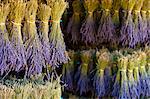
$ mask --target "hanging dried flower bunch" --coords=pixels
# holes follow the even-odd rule
[[[9,20],[11,25],[9,26],[12,26],[8,28],[10,28],[10,40],[13,46],[16,51],[19,58],[20,59],[16,61],[16,71],[18,71],[22,69],[26,69],[27,67],[26,57],[26,53],[23,42],[22,38],[21,29],[21,23],[24,17],[25,10],[26,4],[27,3],[25,3],[21,0],[17,0],[10,3],[10,9],[11,9],[10,13],[8,17]]]
[[[96,28],[97,30],[96,25],[94,18],[94,14],[93,14],[96,9],[97,9],[99,5],[99,1],[97,0],[84,0],[83,4],[85,9],[87,10],[86,18],[81,27],[80,32],[82,36],[81,41],[87,46],[91,45],[93,46],[96,42],[96,35],[97,33]]]
[[[60,22],[62,15],[64,12],[68,4],[68,3],[63,0],[49,0],[48,3],[50,6],[52,11],[51,14],[51,18],[52,22],[51,31],[49,38],[50,44],[50,49],[51,65],[54,66],[58,66],[63,63],[66,63],[68,60],[69,59],[66,53],[67,53],[66,50],[66,48],[63,36],[60,25]]]
[[[28,76],[38,74],[42,72],[42,68],[46,66],[44,62],[44,57],[42,53],[43,53],[42,46],[41,42],[40,41],[39,37],[37,33],[37,28],[35,23],[37,10],[38,9],[38,5],[36,0],[31,0],[27,2],[27,4],[25,16],[26,27],[27,35],[29,36],[26,42],[25,41],[26,51],[27,56],[28,72]]]

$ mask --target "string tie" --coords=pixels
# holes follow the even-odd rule
[[[105,9],[106,13],[107,12],[111,11],[109,9]]]
[[[32,24],[36,22],[35,21],[31,21],[27,20],[27,22]]]
[[[22,26],[22,24],[20,23],[16,23],[12,21],[10,22],[13,23],[13,24],[18,26]]]
[[[0,23],[0,25],[5,25],[5,23]]]
[[[135,10],[135,12],[140,13],[140,10]]]
[[[120,72],[126,72],[126,70],[124,69],[119,69]]]
[[[142,13],[146,13],[146,11],[142,10],[141,11]]]
[[[132,73],[134,71],[129,69],[128,68],[128,72]]]

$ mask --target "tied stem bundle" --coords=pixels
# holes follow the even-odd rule
[[[9,20],[11,21],[11,25],[12,25],[10,29],[11,30],[10,33],[10,41],[11,41],[13,46],[16,51],[19,58],[16,62],[16,71],[18,71],[24,68],[26,68],[27,65],[25,53],[26,53],[25,50],[23,43],[21,31],[21,22],[24,16],[26,3],[25,3],[21,0],[22,1],[17,1],[11,2],[10,9],[11,7],[11,10],[9,16]]]
[[[50,52],[49,39],[48,34],[49,36],[49,20],[51,13],[51,9],[48,5],[44,4],[39,4],[37,16],[40,21],[38,30],[39,34],[40,42],[41,40],[42,46],[43,54],[45,62],[46,65],[49,66],[51,65],[50,58]]]
[[[150,5],[149,7],[150,3],[150,0],[144,0],[147,1],[147,27],[148,37],[148,41],[147,42],[150,47]]]
[[[111,16],[111,12],[110,11],[112,7],[112,0],[101,0],[101,4],[102,8],[103,12],[102,10],[102,15],[100,21],[99,27],[98,28],[98,32],[97,37],[98,35],[97,39],[98,37],[98,43],[101,44],[110,43],[114,45],[116,44],[116,38],[114,32],[115,34],[115,28],[114,28]]]
[[[43,54],[42,53],[43,49],[42,51],[42,45],[39,39],[37,32],[37,30],[35,22],[36,18],[36,14],[38,6],[37,1],[35,0],[31,0],[27,2],[26,12],[25,16],[26,24],[26,28],[28,36],[29,36],[27,41],[25,42],[26,48],[27,58],[28,70],[27,74],[28,76],[33,75],[34,75],[38,74],[42,72],[42,68],[45,67]]]
[[[81,91],[80,92],[80,96],[81,95],[84,93],[88,92],[89,90],[89,84],[88,86],[89,82],[88,73],[88,68],[91,61],[92,55],[91,56],[91,51],[82,51],[81,54],[81,64],[79,68],[78,69],[78,73],[77,74],[79,77],[77,85],[77,90]]]
[[[146,49],[145,47],[145,52],[147,56],[147,65],[146,66],[148,67],[146,67],[148,78],[149,80],[150,78],[150,48],[148,46]]]
[[[141,51],[138,53],[140,62],[139,65],[139,73],[140,77],[141,89],[141,95],[145,96],[149,96],[150,94],[149,95],[150,88],[149,83],[148,79],[149,80],[147,76],[146,68],[145,67],[147,63],[146,59],[147,61],[147,56],[145,52],[141,52]]]
[[[0,6],[0,74],[3,75],[5,71],[7,74],[10,71],[14,70],[16,67],[16,61],[20,59],[18,57],[16,51],[13,47],[9,39],[8,34],[5,23],[7,17],[10,10],[10,4],[5,4],[1,3]]]
[[[118,99],[126,99],[130,98],[129,89],[127,81],[127,72],[126,74],[127,70],[128,62],[128,58],[124,56],[122,56],[122,57],[118,59],[118,71],[116,77],[115,83],[114,83],[112,95],[116,97],[118,97]]]
[[[131,48],[135,46],[135,41],[133,41],[139,39],[135,37],[133,37],[134,30],[133,26],[134,27],[133,19],[132,12],[133,8],[135,4],[135,1],[137,0],[122,0],[121,5],[122,5],[123,13],[123,17],[122,21],[123,19],[121,26],[121,32],[120,30],[121,34],[120,41],[122,45],[122,46],[131,47]]]
[[[69,62],[63,65],[63,69],[62,74],[63,74],[62,79],[63,80],[66,85],[67,83],[66,89],[69,90],[73,90],[73,81],[74,67],[74,56],[75,52],[74,51],[70,51],[69,50],[68,55],[70,58]]]
[[[80,31],[81,21],[80,17],[81,9],[81,5],[80,0],[75,0],[75,2],[74,0],[72,4],[73,8],[73,14],[68,24],[67,29],[67,33],[70,34],[71,34],[71,42],[73,42],[73,44],[78,44],[78,43],[80,39]]]
[[[113,0],[112,6],[113,4],[112,9],[113,9],[112,12],[113,12],[112,17],[113,26],[111,26],[115,29],[114,32],[116,33],[113,34],[115,41],[117,45],[119,44],[119,40],[120,26],[120,20],[119,15],[120,7],[121,3],[120,0]]]
[[[150,48],[149,47],[145,49],[145,52],[147,56],[147,63],[146,68],[147,66],[146,70],[147,68],[147,78],[148,86],[150,86]],[[150,97],[150,90],[148,90],[148,94]]]
[[[120,25],[119,14],[120,7],[121,3],[120,0],[113,0],[112,6],[113,5],[112,7],[113,11],[112,9],[113,12],[112,19],[114,26],[115,29],[118,29]]]
[[[50,4],[51,10],[52,10],[51,14],[52,24],[51,31],[49,39],[50,43],[50,50],[51,48],[50,52],[51,51],[50,55],[51,59],[50,58],[52,66],[58,66],[59,64],[66,63],[68,60],[69,59],[66,53],[66,48],[63,36],[61,29],[60,24],[61,17],[65,10],[68,4],[68,3],[63,0],[52,0]]]
[[[135,60],[134,54],[130,56],[129,57],[129,63],[127,69],[128,85],[129,87],[130,97],[133,98],[137,98],[138,97],[138,93],[136,87],[135,78],[134,80],[133,72],[135,64],[134,62]]]
[[[134,6],[133,13],[134,28],[134,31],[132,35],[133,39],[132,42],[134,42],[134,44],[138,44],[142,43],[147,39],[145,38],[149,36],[146,34],[148,33],[144,34],[146,32],[143,32],[144,27],[143,29],[144,24],[143,26],[144,22],[143,24],[144,20],[143,22],[141,14],[141,9],[143,5],[144,0],[138,0],[135,4]]]
[[[82,25],[80,29],[80,34],[81,32],[82,38],[81,39],[86,46],[90,45],[94,45],[96,42],[96,37],[95,39],[96,35],[96,31],[97,27],[96,29],[96,23],[94,21],[94,16],[93,18],[94,14],[93,16],[94,11],[98,8],[99,4],[99,1],[97,0],[84,0],[84,7],[87,11],[86,19],[85,20]]]
[[[146,41],[144,43],[148,45],[150,45],[150,8],[149,4],[150,6],[150,1],[148,0],[144,0],[143,5],[141,10],[143,23],[142,22],[143,26],[143,34],[145,38],[144,40]]]
[[[93,83],[96,90],[97,96],[100,97],[104,97],[102,96],[106,95],[106,88],[105,90],[106,86],[105,87],[106,83],[110,83],[109,82],[105,82],[105,79],[108,79],[106,78],[105,77],[104,72],[107,66],[109,66],[110,58],[110,56],[108,52],[106,51],[102,52],[104,51],[101,52],[97,52],[96,54],[97,60],[97,68],[96,66],[97,70],[94,78],[94,83]]]
[[[148,43],[149,36],[148,31],[148,27],[147,14],[148,9],[147,9],[149,6],[148,2],[150,1],[148,0],[144,0],[143,5],[141,9],[142,23],[142,38],[145,38],[140,42],[143,43]]]
[[[133,74],[136,86],[136,88],[138,96],[137,96],[139,99],[141,92],[141,85],[140,81],[139,68],[139,64],[140,60],[139,60],[137,52],[134,52],[134,65]]]

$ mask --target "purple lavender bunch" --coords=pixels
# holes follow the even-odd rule
[[[140,76],[141,90],[141,95],[146,96],[150,96],[149,92],[150,90],[149,81],[145,66],[146,66],[147,62],[147,56],[145,52],[139,52],[139,62],[140,60],[139,69],[139,76],[140,74],[139,78]]]
[[[67,63],[63,65],[62,77],[62,81],[63,80],[66,85],[67,83],[66,89],[69,90],[73,90],[73,81],[74,67],[74,51],[69,51],[68,54],[70,58],[70,61]]]
[[[135,64],[134,67],[133,74],[135,82],[135,86],[137,91],[138,96],[136,97],[140,98],[141,92],[141,85],[140,81],[139,68],[139,60],[137,56],[137,53],[133,54],[135,55],[134,64]]]
[[[49,37],[50,45],[50,57],[51,65],[54,66],[58,66],[63,63],[67,63],[69,58],[66,53],[67,53],[66,50],[66,48],[63,36],[60,25],[60,22],[62,15],[64,12],[68,4],[68,3],[63,0],[53,0],[51,4],[52,14],[51,12],[52,23],[51,32]]]
[[[16,70],[14,69],[18,66],[16,66],[16,61],[18,60],[19,62],[19,58],[18,58],[16,50],[14,49],[9,39],[8,35],[8,31],[7,31],[5,22],[8,15],[10,11],[10,4],[5,4],[1,3],[0,10],[0,18],[1,16],[0,21],[0,75],[4,75],[3,74],[6,73],[5,75],[6,75],[11,71]]]
[[[121,2],[123,10],[123,14],[124,14],[122,21],[123,19],[121,29],[120,33],[121,32],[120,36],[121,34],[120,41],[120,42],[122,45],[123,46],[131,47],[131,48],[135,47],[136,43],[137,42],[139,38],[138,39],[138,34],[136,33],[134,33],[134,26],[132,12],[133,8],[135,4],[135,0],[131,0],[133,1],[123,1]]]
[[[134,22],[134,34],[138,35],[138,37],[136,38],[138,38],[136,42],[138,44],[142,43],[146,40],[147,34],[148,33],[144,32],[146,30],[142,30],[145,28],[143,26],[146,24],[142,21],[144,21],[142,18],[141,13],[141,9],[143,5],[144,0],[138,0],[135,4],[133,11],[134,15],[133,13],[134,19],[133,18]]]
[[[51,56],[50,54],[49,37],[48,38],[49,32],[49,20],[51,13],[51,9],[48,5],[44,4],[40,4],[38,7],[38,11],[37,16],[40,21],[38,25],[39,26],[38,31],[40,41],[42,45],[42,51],[44,52],[42,52],[44,60],[45,60],[45,63],[47,67],[51,65],[50,56]]]
[[[70,34],[71,34],[71,42],[73,42],[73,44],[78,44],[78,43],[80,39],[80,31],[81,21],[80,16],[81,8],[81,4],[79,0],[75,0],[75,2],[74,0],[72,4],[73,8],[73,14],[68,24],[67,29],[67,33]]]
[[[45,62],[44,59],[42,45],[37,33],[37,30],[35,22],[36,14],[38,5],[36,0],[33,1],[33,0],[29,1],[27,3],[25,18],[26,22],[27,26],[26,24],[27,33],[29,36],[28,40],[25,43],[26,47],[26,51],[27,61],[28,67],[27,76],[31,77],[29,76],[34,75],[42,73],[42,68],[46,68]]]
[[[106,88],[105,90],[106,86],[106,82],[105,84],[106,76],[105,77],[104,72],[106,68],[109,64],[109,59],[110,61],[109,57],[109,53],[105,51],[103,53],[103,49],[100,53],[98,52],[96,53],[97,59],[97,71],[94,78],[94,83],[93,83],[96,90],[97,96],[100,97],[104,97],[102,96],[106,95]],[[109,83],[108,81],[107,84]]]
[[[129,64],[127,69],[128,71],[127,72],[128,82],[129,90],[131,98],[137,98],[138,97],[139,99],[139,95],[137,91],[137,90],[136,86],[137,88],[136,84],[133,74],[133,72],[135,64],[134,62],[135,60],[134,53],[133,56],[129,56]]]
[[[37,35],[34,37],[29,39],[30,41],[31,42],[26,42],[27,48],[26,46],[27,58],[28,70],[28,74],[27,75],[29,76],[37,74],[42,73],[42,69],[43,67],[46,68],[45,61],[44,63],[44,58],[42,52],[42,46],[39,40]]]
[[[141,11],[142,18],[143,24],[142,22],[143,26],[143,36],[145,37],[144,42],[146,44],[149,46],[150,46],[150,5],[149,7],[150,1],[148,0],[144,0],[143,5]]]
[[[94,84],[96,85],[94,85],[96,89],[97,96],[99,97],[103,97],[105,95],[106,89],[105,91],[105,86],[104,77],[102,76],[97,77],[99,76],[95,76],[95,79]],[[101,74],[100,73],[100,72],[104,72],[105,71],[100,71],[99,70],[99,74],[98,74],[98,70],[96,75],[98,75],[105,75],[101,73]]]
[[[116,79],[113,87],[112,96],[116,97],[120,99],[126,99],[130,98],[129,87],[128,88],[127,76],[126,71],[128,63],[128,58],[126,57],[120,57],[122,58],[118,59],[118,71],[115,79]]]
[[[98,41],[100,44],[105,43],[115,43],[116,38],[114,38],[114,32],[115,34],[114,28],[110,14],[111,13],[108,11],[103,11],[102,18],[101,16],[100,24],[98,30],[98,36],[97,34],[98,38]],[[107,14],[108,12],[109,14]]]
[[[106,67],[104,75],[106,76],[104,76],[105,90],[105,95],[109,95],[110,94],[112,90],[111,91],[112,87],[112,74],[111,69],[113,68],[109,67]]]
[[[147,16],[146,11],[141,11],[142,15],[141,13],[142,17],[142,28],[141,39],[141,43],[147,43],[148,41],[149,36],[147,28],[148,25],[147,20]]]
[[[97,36],[98,40],[97,42],[101,44],[103,43],[107,43],[116,44],[116,38],[117,40],[115,33],[115,26],[114,26],[110,11],[112,7],[112,0],[107,1],[109,0],[104,0],[100,2],[102,3],[102,8],[103,9],[101,18],[99,23],[98,34]]]
[[[150,45],[150,7],[149,10],[146,12],[148,12],[147,15],[147,31],[148,35],[148,39],[147,42],[149,47]],[[148,2],[148,4],[149,4],[149,3]],[[149,7],[149,6],[148,5],[148,7]]]
[[[112,6],[113,5],[112,7],[113,11],[111,12],[113,12],[112,16],[109,17],[112,17],[113,26],[112,26],[114,30],[112,30],[113,35],[114,37],[113,38],[116,44],[118,45],[119,44],[119,40],[120,26],[120,22],[121,24],[120,19],[120,15],[119,17],[120,11],[119,13],[120,9],[121,5],[120,7],[121,3],[121,1],[119,0],[113,0]],[[113,43],[113,42],[112,41],[112,43]]]
[[[12,24],[12,25],[13,26],[9,27],[11,31],[10,32],[10,39],[11,43],[17,54],[18,58],[16,61],[16,66],[15,71],[19,72],[21,70],[25,70],[27,68],[26,55],[25,49],[23,44],[21,32],[21,23],[22,19],[24,16],[24,12],[26,4],[20,1],[20,2],[18,1],[14,1],[16,2],[11,2],[11,6],[10,4],[11,9],[10,13],[8,17]]]
[[[76,75],[76,76],[80,76],[79,77],[77,84],[77,90],[80,91],[80,95],[83,95],[81,94],[85,93],[89,91],[89,83],[90,79],[88,77],[89,74],[88,73],[89,64],[90,64],[92,56],[91,55],[91,51],[82,51],[81,54],[81,60],[82,62],[79,68],[78,67],[78,71]]]
[[[93,14],[96,9],[97,9],[99,2],[98,0],[84,0],[84,6],[87,11],[87,13],[86,18],[82,25],[80,29],[80,32],[82,36],[81,40],[85,43],[83,44],[86,44],[87,47],[88,44],[93,45],[95,42],[96,44],[96,24],[94,20]]]
[[[133,26],[134,26],[132,18],[132,16],[131,12],[124,12],[129,14],[127,16],[128,18],[124,21],[126,22],[122,22],[121,31],[121,32],[120,36],[121,34],[120,41],[123,47],[124,46],[134,47],[136,43],[134,41],[134,37],[136,36],[135,34],[133,38],[133,35],[134,31],[132,30],[134,30]],[[137,37],[136,40],[137,42]]]
[[[3,25],[5,26],[0,25],[0,74],[3,75],[5,73],[9,73],[11,71],[15,70],[16,66],[16,61],[18,60],[19,62],[19,59],[17,55],[16,51],[13,47],[11,43],[8,38],[8,33],[6,29],[5,24]],[[3,30],[2,26],[3,28],[4,26],[4,32]]]

